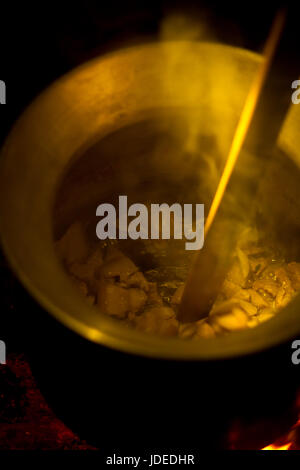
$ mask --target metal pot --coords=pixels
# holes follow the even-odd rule
[[[58,232],[74,218],[95,203],[121,193],[119,188],[128,188],[122,175],[133,165],[135,176],[130,182],[132,197],[141,191],[142,175],[150,175],[157,190],[164,185],[161,195],[167,196],[168,182],[175,192],[189,180],[189,171],[180,171],[184,166],[170,155],[155,160],[155,166],[146,159],[138,165],[141,148],[137,146],[136,159],[125,153],[111,154],[106,159],[117,172],[105,173],[105,157],[97,158],[97,142],[103,142],[121,129],[128,129],[128,135],[149,142],[159,114],[159,129],[173,127],[174,133],[196,121],[204,134],[223,134],[217,145],[219,155],[226,155],[246,94],[261,57],[248,51],[212,43],[174,42],[144,45],[110,54],[83,65],[56,82],[33,103],[15,125],[3,148],[0,175],[1,198],[0,202],[2,243],[10,263],[22,282],[40,305],[62,324],[62,328],[48,318],[37,315],[36,321],[56,325],[52,335],[43,331],[33,335],[41,351],[43,376],[64,382],[55,393],[62,412],[67,413],[75,427],[98,441],[112,443],[115,438],[118,444],[127,431],[129,421],[136,422],[130,431],[132,439],[155,443],[189,443],[217,446],[222,438],[229,422],[238,417],[248,422],[253,414],[257,417],[282,414],[295,398],[296,367],[291,364],[291,341],[300,334],[299,314],[300,299],[296,298],[280,315],[256,328],[213,340],[186,341],[153,337],[122,327],[119,323],[86,304],[66,275],[55,253],[53,232]],[[262,213],[266,221],[266,230],[275,235],[280,224],[279,239],[296,260],[299,256],[298,239],[300,226],[299,209],[299,174],[300,148],[296,141],[299,114],[294,107],[289,114],[277,146],[286,153],[275,159],[266,179]],[[57,194],[63,178],[71,167],[75,168],[66,189],[61,189],[61,205],[57,205]],[[198,420],[202,423],[198,437],[191,429],[191,424]],[[271,438],[271,424],[263,440]],[[93,179],[95,168],[99,169],[99,179]],[[78,158],[85,153],[88,159],[84,162]],[[156,433],[150,432],[150,426],[156,424]],[[85,361],[79,371],[77,361]],[[98,420],[105,424],[99,432]],[[71,413],[76,405],[76,418]],[[182,140],[187,135],[183,129]]]

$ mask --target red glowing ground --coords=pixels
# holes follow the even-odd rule
[[[0,366],[0,450],[62,450],[66,449],[71,450],[90,450],[94,449],[85,442],[81,440],[56,417],[47,404],[37,387],[28,363],[23,355],[12,355],[8,355],[7,364]]]

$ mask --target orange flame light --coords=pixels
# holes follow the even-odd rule
[[[269,445],[262,449],[260,450],[289,450],[292,444],[292,442],[288,442],[290,443],[281,446],[277,446],[274,444]]]
[[[289,433],[289,434],[277,441],[267,446],[260,450],[281,450],[279,451],[288,450],[298,450],[299,448],[299,440],[300,422],[300,418],[299,418],[295,425],[294,425]]]

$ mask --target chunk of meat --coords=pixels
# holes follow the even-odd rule
[[[152,307],[147,310],[140,315],[135,317],[134,323],[137,329],[148,333],[171,336],[176,335],[178,331],[178,323],[175,317],[175,313],[171,308],[167,307]]]
[[[149,304],[162,306],[163,305],[163,301],[161,297],[158,292],[157,287],[157,283],[155,282],[148,282],[148,302]]]
[[[147,295],[143,290],[136,288],[127,288],[118,283],[116,283],[110,280],[100,279],[97,297],[97,304],[102,312],[109,314],[107,315],[115,316],[119,318],[126,318],[129,312],[135,313],[143,310],[147,301]]]
[[[182,297],[184,290],[184,284],[180,286],[179,286],[176,290],[171,299],[171,304],[175,305],[179,305],[181,302]]]
[[[278,291],[275,301],[275,305],[277,309],[282,308],[286,306],[292,299],[294,294],[294,292],[290,290],[283,286],[282,285]]]
[[[261,276],[264,271],[271,262],[271,259],[270,259],[266,257],[253,257],[249,256],[249,262],[251,271],[257,276]]]
[[[219,314],[223,314],[227,313],[231,311],[235,308],[243,309],[245,313],[246,313],[251,316],[255,315],[257,312],[257,308],[252,304],[251,303],[239,298],[232,297],[231,299],[215,304],[214,305],[211,310],[209,316],[213,316]]]
[[[121,319],[125,318],[130,310],[130,305],[129,294],[128,290],[121,286],[109,281],[102,280],[99,284],[99,288],[97,298],[97,304],[99,308],[102,312],[107,314]]]
[[[221,291],[227,299],[231,298],[237,292],[241,289],[241,287],[233,282],[229,280],[226,278],[222,286]]]
[[[193,337],[196,333],[197,329],[196,323],[194,322],[192,323],[180,324],[179,326],[178,333],[181,338],[185,339],[189,339]]]
[[[147,280],[145,278],[143,274],[139,271],[137,272],[135,272],[128,277],[126,281],[126,285],[129,287],[136,287],[145,291],[146,292],[150,291],[149,290],[149,284]]]
[[[146,293],[142,290],[137,288],[131,288],[127,290],[129,291],[128,292],[129,300],[128,298],[129,306],[129,310],[134,313],[143,310],[147,301],[147,297]]]
[[[239,307],[243,309],[250,317],[256,315],[257,313],[257,307],[252,303],[241,299],[239,302]]]
[[[128,283],[129,277],[138,272],[138,267],[126,256],[122,254],[118,256],[110,257],[108,261],[105,261],[101,268],[101,274],[104,278],[109,279],[115,278],[115,279],[126,284]]]
[[[257,316],[253,317],[252,317],[248,320],[247,325],[248,328],[252,328],[256,327],[259,323],[258,318]]]
[[[198,337],[207,338],[211,338],[215,337],[215,332],[211,325],[206,321],[201,320],[201,321],[196,322],[196,331],[195,336]]]
[[[97,283],[100,277],[100,270],[103,263],[103,256],[101,248],[98,247],[88,258],[86,262],[82,263],[77,261],[69,265],[68,269],[70,273],[78,279],[86,282],[92,290],[96,292],[97,288]]]
[[[261,290],[266,292],[272,296],[274,298],[276,297],[278,290],[280,286],[278,282],[271,279],[259,279],[253,282],[253,289],[259,291]]]
[[[264,279],[271,279],[275,281],[277,281],[281,283],[285,282],[289,282],[289,278],[287,272],[285,268],[282,264],[275,263],[271,263],[263,272],[261,278]]]
[[[249,301],[250,299],[250,295],[248,290],[243,288],[239,288],[232,297],[234,297],[234,298],[246,301]]]
[[[290,277],[294,289],[296,290],[300,290],[300,263],[292,262],[288,264],[287,269],[289,275],[289,279]]]
[[[55,243],[56,249],[60,258],[67,264],[69,264],[78,261],[82,262],[88,255],[89,250],[88,245],[84,231],[81,223],[77,222],[71,225],[67,230],[63,236]]]
[[[82,294],[86,297],[88,296],[88,288],[86,283],[74,277],[71,277],[71,278],[73,282]]]
[[[257,308],[268,307],[268,303],[263,297],[263,296],[253,289],[249,289],[248,291],[250,296],[250,301],[251,299],[252,304],[254,304]]]
[[[247,327],[248,317],[246,313],[240,308],[234,307],[231,312],[227,313],[212,315],[210,318],[210,322],[212,326],[216,325],[227,331],[233,331],[243,329]]]
[[[172,318],[171,318],[162,322],[159,329],[158,334],[162,336],[176,336],[178,332],[178,322],[174,317]]]
[[[259,315],[258,316],[258,320],[261,324],[262,323],[269,320],[273,317],[275,313],[273,309],[269,308],[265,308],[261,310]]]

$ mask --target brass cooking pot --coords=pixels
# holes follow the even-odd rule
[[[53,243],[53,205],[59,181],[74,155],[82,152],[98,139],[120,128],[143,119],[156,109],[181,107],[190,108],[194,106],[210,108],[214,113],[214,132],[218,132],[225,120],[227,137],[224,141],[224,152],[229,142],[254,73],[261,58],[250,51],[209,43],[158,43],[121,51],[89,62],[59,80],[35,100],[16,124],[2,149],[0,181],[1,193],[1,236],[5,252],[18,276],[35,298],[53,315],[64,324],[90,340],[125,351],[150,356],[181,358],[214,358],[241,355],[272,346],[300,333],[300,323],[298,319],[300,299],[296,300],[286,308],[285,312],[255,329],[238,333],[231,337],[219,338],[215,341],[200,341],[196,344],[174,339],[149,338],[141,333],[120,328],[116,322],[87,306],[72,286],[55,255]],[[300,147],[296,143],[297,129],[300,113],[293,110],[282,135],[282,144],[300,162]],[[298,213],[299,201],[294,197],[288,202],[297,204],[296,208],[286,207],[286,213],[293,215],[292,230],[300,223],[294,215]],[[79,188],[73,203],[75,207],[82,205],[86,192]],[[200,125],[209,127],[209,116],[205,115]],[[277,192],[291,190],[296,188],[277,188]]]
[[[54,247],[54,217],[55,213],[60,225],[70,222],[76,213],[96,202],[103,202],[108,191],[118,194],[122,173],[131,163],[130,159],[116,160],[117,178],[103,178],[102,185],[94,186],[86,177],[66,195],[63,203],[54,214],[57,194],[66,172],[77,159],[99,142],[123,128],[129,128],[137,123],[148,122],[158,113],[177,113],[177,109],[192,110],[197,108],[197,131],[201,128],[203,132],[223,136],[217,141],[220,155],[226,154],[249,87],[261,58],[252,52],[220,44],[195,42],[168,42],[144,45],[119,51],[96,59],[81,66],[59,80],[37,98],[16,123],[2,150],[0,176],[0,230],[3,247],[12,267],[24,285],[44,309],[70,330],[77,333],[100,351],[113,350],[114,357],[123,359],[110,359],[118,371],[133,352],[140,368],[152,359],[159,359],[160,378],[166,376],[162,360],[176,362],[179,375],[192,370],[192,364],[206,363],[205,374],[212,374],[207,365],[218,362],[224,367],[224,360],[236,360],[273,349],[278,345],[288,344],[300,334],[300,297],[295,298],[279,315],[255,328],[211,340],[185,341],[178,338],[158,338],[123,327],[120,323],[89,306],[73,286],[56,255]],[[284,153],[285,158],[276,160],[266,184],[263,206],[270,230],[275,231],[279,227],[282,232],[282,243],[293,248],[293,260],[299,259],[298,240],[300,229],[299,205],[300,197],[299,173],[300,149],[297,140],[300,115],[296,106],[291,106],[277,145]],[[158,159],[157,175],[169,173],[165,168],[175,166],[174,178],[180,179],[181,171],[171,156],[166,156],[167,167],[163,158]],[[285,356],[280,356],[284,365],[290,364],[289,349],[284,349]],[[179,365],[182,358],[190,366]],[[46,338],[42,332],[41,343]],[[141,164],[137,171],[143,172]],[[236,377],[236,368],[231,376]]]

